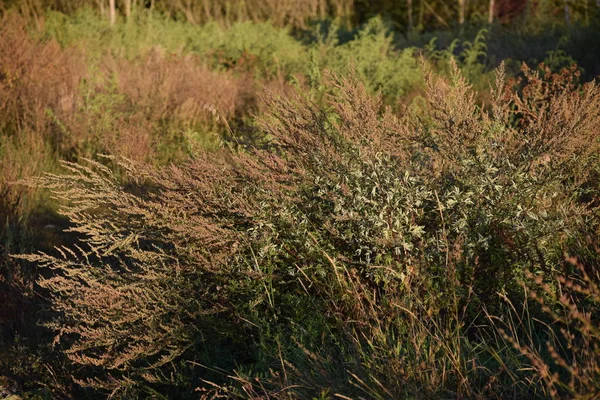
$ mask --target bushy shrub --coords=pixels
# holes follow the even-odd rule
[[[180,379],[178,371],[195,370],[198,362],[211,359],[204,352],[231,356],[246,346],[242,339],[248,334],[230,306],[236,294],[227,294],[243,272],[228,262],[241,244],[234,227],[248,224],[253,213],[247,207],[255,207],[236,195],[228,200],[227,192],[240,190],[223,157],[206,155],[186,168],[170,167],[157,170],[150,166],[116,161],[125,171],[125,184],[104,166],[92,161],[90,167],[66,164],[72,175],[46,175],[46,186],[64,190],[73,205],[63,211],[75,225],[72,231],[82,233],[85,244],[56,249],[56,255],[42,254],[25,257],[52,269],[55,273],[39,282],[59,301],[53,305],[57,319],[47,325],[57,332],[55,344],[66,343],[65,352],[72,362],[85,368],[86,373],[78,377],[81,384],[114,393],[139,393],[140,387],[165,384],[182,385],[190,394],[196,382]],[[225,359],[216,361],[227,367]]]
[[[46,11],[43,28],[35,33],[42,38],[52,38],[65,47],[74,47],[85,53],[89,61],[97,61],[108,52],[115,56],[131,59],[144,54],[158,47],[169,53],[180,54],[184,51],[188,51],[192,43],[209,40],[213,33],[217,33],[220,29],[217,24],[208,24],[204,27],[200,27],[174,20],[155,12],[149,11],[137,13],[130,22],[119,21],[112,27],[109,21],[90,8],[81,8],[71,14],[65,14],[54,11]]]
[[[428,118],[410,114],[400,118],[382,105],[382,95],[372,96],[355,72],[348,78],[329,78],[335,94],[321,107],[300,96],[290,98],[271,94],[265,98],[270,112],[259,124],[265,136],[260,148],[239,142],[214,155],[200,150],[187,165],[157,168],[111,157],[121,174],[95,161],[88,166],[66,163],[71,175],[46,175],[26,183],[51,189],[71,204],[63,210],[81,236],[82,244],[22,257],[51,269],[53,274],[39,282],[52,295],[54,319],[48,323],[71,361],[79,366],[78,383],[117,392],[177,390],[183,393],[209,379],[200,366],[221,353],[220,368],[237,368],[234,383],[219,390],[248,397],[264,395],[305,397],[332,394],[393,399],[410,395],[502,398],[509,391],[519,397],[531,389],[525,381],[513,382],[507,352],[494,347],[492,328],[483,326],[483,312],[493,313],[503,309],[498,293],[511,297],[521,295],[517,282],[529,272],[550,280],[561,267],[565,249],[592,251],[585,238],[597,234],[597,211],[581,196],[589,191],[591,175],[582,173],[597,163],[600,92],[595,82],[579,87],[563,76],[524,70],[525,81],[506,88],[502,68],[498,72],[489,108],[478,106],[470,86],[455,65],[448,82],[424,66]]]
[[[529,82],[521,92],[504,91],[500,72],[490,114],[477,106],[467,84],[455,67],[450,84],[427,72],[428,120],[414,116],[401,123],[388,113],[380,114],[381,101],[369,99],[357,80],[342,84],[342,104],[330,104],[336,113],[331,117],[308,105],[300,107],[284,100],[273,102],[278,124],[264,127],[285,152],[285,169],[305,178],[299,185],[297,204],[274,212],[278,247],[286,248],[294,242],[290,257],[282,260],[277,270],[296,265],[303,273],[297,277],[317,297],[324,296],[331,312],[343,325],[357,348],[348,365],[356,384],[375,397],[400,397],[412,390],[433,394],[453,389],[465,396],[481,395],[502,387],[471,386],[474,381],[497,380],[495,373],[480,364],[488,355],[468,338],[485,335],[473,327],[481,310],[498,311],[497,292],[514,294],[517,280],[528,270],[550,277],[562,264],[562,251],[595,231],[594,212],[577,199],[583,183],[572,178],[583,176],[581,167],[596,162],[598,106],[598,87],[591,83],[580,92],[558,76],[546,75],[547,84],[536,73],[525,70]],[[426,345],[432,353],[414,353],[405,345],[420,337],[424,342],[412,342],[416,349]],[[423,370],[449,372],[441,376],[419,373]],[[543,92],[543,102],[532,100]]]
[[[288,30],[274,27],[271,23],[257,23],[245,22],[232,25],[229,29],[221,30],[210,36],[209,40],[201,42],[196,42],[198,47],[204,46],[202,53],[210,55],[217,64],[222,66],[243,72],[253,73],[268,79],[287,79],[289,75],[305,70],[307,55],[306,47],[290,35]]]
[[[219,72],[210,70],[196,57],[168,56],[157,50],[132,60],[126,60],[109,56],[102,58],[97,81],[90,79],[82,87],[86,99],[85,106],[71,129],[78,131],[86,128],[92,131],[96,140],[96,146],[103,152],[124,156],[130,159],[151,161],[162,164],[187,158],[185,132],[196,132],[206,147],[216,148],[218,140],[218,133],[224,129],[223,124],[227,121],[240,124],[247,120],[247,115],[257,108],[256,89],[252,78],[238,77],[227,71]],[[222,120],[216,121],[209,108],[218,110]],[[91,156],[95,153],[82,153],[81,156]]]
[[[17,14],[8,13],[1,15],[0,26],[0,262],[2,278],[6,282],[35,279],[31,274],[22,272],[17,264],[8,259],[10,253],[25,250],[30,243],[25,239],[30,237],[27,222],[34,209],[48,205],[49,199],[38,191],[10,184],[25,176],[35,175],[57,168],[57,154],[65,155],[77,143],[77,139],[64,134],[55,124],[47,110],[52,109],[56,115],[67,116],[73,111],[78,82],[82,75],[83,61],[80,54],[73,50],[65,51],[55,42],[40,43],[30,38],[27,32],[25,20]],[[21,286],[27,287],[31,282],[19,282]]]
[[[78,50],[73,46],[86,43],[85,34],[71,46],[62,49],[54,40],[41,39],[29,34],[25,21],[16,14],[9,13],[3,17],[2,42],[6,48],[1,61],[0,89],[4,103],[1,108],[3,135],[10,136],[3,145],[5,157],[1,162],[15,161],[19,156],[9,149],[20,149],[25,154],[32,151],[40,152],[37,159],[52,164],[43,166],[39,171],[56,169],[57,157],[74,160],[78,157],[89,157],[99,152],[107,152],[141,160],[157,159],[161,162],[182,158],[185,146],[183,133],[187,130],[198,132],[198,136],[207,137],[206,144],[211,146],[211,135],[223,129],[205,108],[215,106],[226,120],[241,122],[255,107],[256,90],[251,79],[245,76],[237,77],[231,72],[218,72],[208,69],[200,57],[170,55],[159,49],[149,50],[131,59],[109,54],[89,55],[84,49]],[[20,167],[27,168],[35,175],[31,167],[17,163],[6,169],[14,171]],[[70,22],[77,24],[77,16]]]
[[[25,20],[16,14],[10,13],[2,16],[2,26],[0,30],[2,50],[0,60],[0,94],[2,101],[0,109],[1,126],[3,135],[22,133],[30,129],[34,135],[39,135],[53,142],[57,149],[71,146],[70,138],[64,138],[52,125],[52,121],[45,111],[51,107],[55,113],[67,113],[73,109],[78,84],[85,71],[82,57],[76,50],[64,50],[54,41],[40,42],[33,39],[28,35]]]

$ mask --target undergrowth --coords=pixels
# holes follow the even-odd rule
[[[113,24],[93,10],[74,7],[70,14],[35,9],[35,23],[14,11],[2,11],[0,27],[0,391],[15,386],[32,398],[376,398],[598,398],[598,175],[599,88],[595,82],[580,84],[594,75],[593,40],[579,29],[527,35],[494,27],[461,30],[460,41],[450,32],[400,37],[381,16],[351,30],[345,20],[322,20],[308,26],[302,15],[343,14],[346,1],[314,1],[294,9],[292,2],[277,3],[277,17],[265,22],[265,8],[247,16],[244,2],[204,23],[204,10],[158,2],[159,12],[141,9]],[[545,62],[535,69],[519,63],[525,59]],[[525,49],[519,41],[535,41]]]

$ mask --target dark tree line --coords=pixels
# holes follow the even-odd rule
[[[600,0],[395,0],[129,0],[3,0],[4,8],[17,7],[28,14],[39,15],[49,8],[68,13],[72,12],[82,7],[92,7],[113,23],[119,18],[128,19],[138,11],[144,9],[152,9],[174,18],[198,24],[213,20],[226,24],[241,20],[270,21],[279,26],[290,25],[303,28],[308,20],[338,17],[352,26],[358,25],[374,15],[382,15],[399,29],[408,31],[446,28],[471,22],[507,23],[519,18],[525,18],[569,24],[576,23],[589,24],[598,19],[600,7]]]

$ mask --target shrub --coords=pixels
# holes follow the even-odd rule
[[[304,46],[290,35],[288,30],[274,27],[271,23],[257,23],[245,22],[232,25],[229,29],[221,30],[210,36],[210,39],[198,43],[194,50],[209,55],[216,61],[217,65],[243,72],[250,73],[264,78],[285,80],[292,74],[304,70],[307,51]]]
[[[28,36],[24,19],[13,12],[1,15],[0,27],[0,272],[3,289],[12,294],[14,304],[31,295],[31,284],[35,278],[34,269],[23,268],[8,257],[10,253],[27,251],[32,235],[27,225],[33,210],[51,202],[38,191],[16,186],[11,184],[24,176],[36,175],[56,167],[56,155],[66,153],[74,144],[74,140],[57,129],[46,110],[53,109],[57,115],[67,115],[73,110],[78,81],[82,74],[82,59],[76,51],[63,51],[56,42],[40,43],[33,40]],[[3,324],[21,326],[23,314],[16,311],[3,315]],[[22,312],[22,307],[6,302],[7,310],[14,306]],[[15,317],[13,321],[5,320],[11,315]],[[21,295],[16,294],[23,288]]]
[[[570,248],[592,252],[585,238],[596,233],[597,213],[582,196],[591,182],[581,172],[597,162],[600,92],[595,82],[578,87],[561,76],[524,70],[525,80],[515,87],[505,87],[502,67],[498,72],[489,109],[478,106],[468,83],[455,65],[449,82],[424,67],[428,118],[408,114],[402,119],[383,106],[382,95],[371,96],[355,72],[348,78],[329,78],[335,95],[322,107],[301,96],[289,98],[271,94],[265,98],[270,113],[258,123],[265,136],[260,147],[238,142],[215,154],[200,151],[185,165],[159,168],[111,157],[125,179],[117,179],[113,170],[95,161],[85,165],[66,163],[71,175],[48,175],[25,183],[51,189],[70,204],[64,209],[84,243],[56,249],[56,254],[42,253],[20,256],[52,269],[52,275],[39,281],[52,295],[54,319],[46,325],[55,330],[66,354],[78,367],[78,383],[121,393],[164,391],[189,392],[191,382],[215,380],[198,366],[221,352],[219,366],[235,377],[234,384],[219,388],[230,395],[303,397],[333,394],[379,398],[414,396],[503,397],[509,388],[516,397],[531,389],[524,381],[511,382],[511,354],[484,324],[483,311],[498,312],[504,307],[497,293],[513,298],[521,294],[517,282],[528,270],[549,280],[562,265],[562,252]]]
[[[489,354],[469,338],[486,336],[485,330],[474,329],[481,309],[498,310],[497,292],[514,293],[516,280],[529,268],[548,276],[560,265],[562,249],[593,231],[588,224],[594,213],[576,199],[581,184],[565,177],[580,176],[579,167],[593,161],[598,139],[594,125],[598,117],[598,86],[589,83],[580,93],[563,80],[546,77],[558,88],[553,97],[544,96],[543,107],[534,111],[517,126],[512,122],[532,96],[546,86],[536,73],[527,73],[530,83],[522,93],[504,91],[500,72],[491,115],[477,106],[467,84],[455,67],[450,84],[426,72],[429,120],[409,117],[404,124],[388,112],[380,115],[381,99],[370,100],[356,79],[340,84],[341,102],[332,101],[333,117],[310,105],[299,106],[281,99],[273,102],[277,123],[264,126],[278,149],[285,149],[284,170],[304,178],[296,184],[297,203],[273,210],[275,248],[285,248],[288,255],[273,268],[298,277],[311,296],[324,297],[325,313],[339,322],[350,339],[342,340],[350,377],[372,397],[401,397],[411,390],[434,394],[452,390],[464,396],[485,395],[488,385],[472,386],[474,382],[492,382],[499,377],[480,364]],[[412,353],[403,346],[420,337],[424,342],[414,342],[415,348],[427,347],[432,353]],[[445,375],[419,374],[419,370],[448,371]],[[348,383],[338,383],[342,394]]]
[[[194,56],[168,56],[157,50],[134,60],[125,60],[108,56],[103,59],[99,68],[101,79],[96,82],[90,81],[83,90],[87,92],[86,108],[79,118],[79,126],[73,126],[75,130],[91,129],[97,139],[97,147],[103,151],[133,159],[164,163],[183,159],[187,157],[184,132],[188,131],[197,132],[207,147],[216,148],[218,133],[224,131],[223,122],[228,121],[239,124],[244,123],[249,113],[256,109],[256,95],[253,81],[245,77],[238,78],[229,72],[215,72],[208,69]],[[208,111],[209,107],[218,109],[223,121],[215,121],[214,116]],[[90,156],[94,153],[82,153]]]
[[[67,114],[75,107],[76,93],[80,78],[85,74],[85,68],[80,54],[72,50],[65,51],[55,42],[38,42],[29,37],[24,20],[19,16],[11,13],[2,16],[2,27],[0,31],[2,51],[0,59],[0,95],[2,100],[0,112],[2,135],[18,135],[29,130],[51,142],[58,151],[72,145],[71,138],[62,136],[60,131],[52,126],[52,120],[45,111],[50,108],[57,114]]]
[[[55,343],[65,343],[65,352],[72,362],[85,368],[77,383],[114,393],[135,393],[146,385],[181,384],[190,391],[191,381],[180,381],[177,371],[195,368],[180,361],[197,362],[207,357],[198,352],[205,346],[213,352],[234,353],[245,347],[239,340],[247,335],[238,318],[234,318],[227,292],[239,273],[228,261],[241,241],[233,228],[251,217],[249,206],[241,197],[227,198],[227,193],[240,185],[227,173],[230,169],[222,159],[207,154],[185,169],[174,166],[157,170],[149,166],[113,160],[124,169],[127,180],[115,177],[109,169],[99,163],[90,161],[92,168],[66,163],[72,175],[45,175],[44,184],[63,191],[73,205],[62,211],[75,225],[72,231],[82,233],[85,245],[56,249],[56,255],[42,253],[24,257],[56,271],[39,284],[53,294],[56,320],[47,324],[57,332]]]

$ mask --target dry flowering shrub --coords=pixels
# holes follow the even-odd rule
[[[514,153],[525,154],[535,159],[539,170],[539,164],[552,166],[554,171],[568,171],[580,184],[588,179],[597,159],[598,147],[598,110],[600,106],[600,100],[596,82],[589,82],[580,87],[576,84],[580,75],[576,65],[563,69],[558,73],[552,73],[548,67],[541,64],[537,70],[532,70],[524,64],[522,70],[525,77],[509,82],[516,90],[506,93],[514,107],[519,127],[513,140],[518,147]]]
[[[14,12],[6,12],[0,18],[0,171],[0,220],[3,225],[7,223],[7,217],[14,217],[26,215],[29,207],[23,199],[27,196],[29,201],[33,203],[33,193],[10,185],[11,182],[28,175],[38,174],[52,164],[53,154],[71,148],[77,140],[57,128],[48,112],[51,108],[56,114],[67,115],[75,111],[77,88],[80,78],[85,72],[82,58],[76,51],[64,50],[55,41],[37,42],[29,36],[24,18]]]
[[[72,157],[75,150],[89,139],[89,130],[74,132],[64,128],[71,124],[81,104],[79,90],[80,80],[88,73],[82,54],[74,49],[63,49],[56,41],[35,38],[27,19],[18,13],[7,11],[0,18],[0,203],[0,261],[5,276],[20,275],[19,279],[35,279],[35,269],[21,268],[19,264],[7,259],[10,253],[21,251],[30,245],[34,237],[39,240],[45,235],[43,227],[31,222],[36,213],[44,219],[51,205],[39,190],[12,184],[23,177],[35,175],[57,168],[57,157]],[[15,324],[23,316],[15,314]]]
[[[236,118],[253,107],[254,88],[250,79],[246,77],[236,77],[231,73],[210,71],[197,57],[190,56],[180,57],[165,55],[155,49],[147,55],[134,60],[104,60],[106,70],[117,74],[117,91],[125,95],[132,106],[140,110],[146,119],[157,121],[168,119],[186,128],[194,128],[202,123],[207,124],[211,121],[210,116],[204,110],[205,104],[213,104],[228,119]]]
[[[4,130],[19,134],[29,129],[39,135],[51,140],[57,149],[67,148],[72,145],[73,138],[65,137],[60,130],[55,129],[53,122],[46,111],[49,108],[61,115],[71,113],[76,108],[77,92],[79,81],[86,71],[81,55],[72,50],[63,50],[56,41],[38,42],[29,36],[23,17],[10,12],[3,15],[0,25],[0,84],[0,113],[1,125]]]
[[[167,167],[157,170],[150,166],[112,158],[123,170],[124,178],[116,178],[112,171],[98,162],[88,161],[86,165],[63,163],[70,174],[60,175],[47,174],[32,184],[48,187],[69,204],[61,212],[75,224],[70,230],[81,235],[84,243],[58,248],[51,254],[40,253],[21,257],[52,269],[53,273],[38,283],[53,295],[56,319],[46,325],[56,331],[55,344],[66,343],[65,352],[73,363],[87,368],[88,373],[76,378],[80,384],[122,395],[146,384],[173,383],[176,362],[191,348],[204,342],[201,338],[228,334],[231,310],[225,288],[236,273],[227,263],[241,242],[234,228],[251,217],[249,206],[243,198],[229,197],[228,192],[238,187],[224,162],[214,155],[204,154],[187,168]],[[95,367],[104,372],[97,375]]]
[[[157,48],[131,61],[105,54],[97,62],[89,62],[93,58],[73,46],[63,48],[55,41],[42,38],[29,31],[25,20],[16,13],[8,12],[2,15],[0,71],[0,124],[7,143],[4,153],[12,146],[26,152],[38,151],[49,164],[38,170],[17,164],[35,174],[43,170],[55,170],[58,158],[75,160],[79,157],[93,157],[97,152],[109,153],[139,160],[164,162],[182,156],[185,140],[183,132],[192,132],[206,142],[214,141],[211,134],[222,130],[221,124],[216,124],[213,117],[204,108],[209,104],[218,108],[225,119],[240,121],[256,106],[256,90],[252,79],[247,76],[238,77],[231,73],[210,71],[196,56],[169,56]]]
[[[106,149],[110,149],[111,154],[121,156],[134,161],[149,161],[157,159],[156,143],[151,134],[153,126],[147,120],[138,116],[134,116],[129,118],[122,118],[115,123],[115,127],[103,135],[101,139],[102,146]]]
[[[511,297],[521,293],[516,282],[530,271],[548,281],[563,267],[562,252],[575,243],[581,248],[594,229],[597,212],[578,194],[582,184],[574,174],[578,165],[589,163],[598,147],[599,90],[596,84],[563,89],[536,108],[530,106],[531,122],[522,116],[530,94],[507,89],[502,67],[498,70],[490,107],[479,106],[467,81],[455,67],[449,81],[441,79],[424,66],[427,95],[427,114],[397,116],[382,106],[381,96],[371,96],[354,72],[345,78],[329,76],[331,94],[321,106],[304,96],[266,95],[268,114],[258,122],[263,134],[260,146],[234,138],[218,153],[197,152],[185,165],[159,168],[111,157],[123,180],[101,163],[65,164],[71,175],[46,175],[25,183],[50,189],[69,204],[64,210],[83,243],[50,253],[21,256],[52,269],[54,274],[39,281],[52,295],[55,319],[49,323],[70,359],[82,367],[80,383],[119,392],[163,385],[210,384],[200,372],[182,372],[187,379],[173,379],[177,365],[197,365],[212,338],[252,337],[248,342],[225,346],[237,351],[234,385],[220,388],[242,396],[315,397],[324,389],[345,397],[398,398],[409,396],[505,397],[512,372],[485,343],[492,329],[483,326],[483,310],[501,311],[500,293]],[[244,368],[265,371],[270,378],[256,381]],[[525,385],[512,385],[517,397],[530,389]]]
[[[56,42],[39,43],[29,37],[24,18],[12,12],[5,12],[0,17],[0,285],[2,310],[0,318],[0,324],[7,329],[24,326],[24,310],[32,291],[32,269],[26,268],[9,258],[9,254],[20,251],[31,236],[24,226],[33,205],[38,203],[40,197],[36,190],[16,186],[11,183],[25,176],[37,175],[51,164],[56,149],[70,146],[72,141],[57,131],[46,111],[50,107],[67,114],[72,110],[78,80],[83,72],[82,59],[78,53],[61,49]]]

